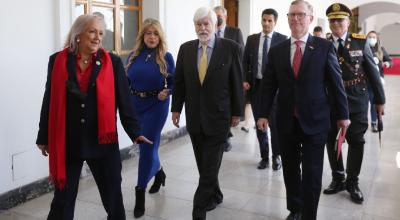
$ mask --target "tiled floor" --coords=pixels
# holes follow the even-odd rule
[[[386,83],[387,103],[383,139],[383,148],[379,148],[378,135],[369,131],[366,135],[367,144],[365,148],[364,162],[360,177],[360,186],[365,196],[365,202],[361,205],[354,204],[349,199],[349,195],[346,191],[333,195],[321,195],[318,215],[318,219],[325,220],[393,220],[400,219],[400,170],[396,164],[396,156],[400,150],[400,89],[400,76],[386,76]],[[224,196],[224,202],[214,210],[207,214],[207,219],[216,220],[273,220],[284,219],[287,215],[285,196],[285,190],[283,182],[282,171],[273,172],[271,168],[259,171],[256,167],[259,160],[259,153],[254,128],[247,134],[238,128],[234,128],[233,148],[231,152],[224,154],[220,175],[220,181]],[[160,155],[164,169],[167,175],[166,187],[162,188],[159,193],[154,195],[146,194],[146,213],[142,219],[153,220],[165,219],[174,220],[191,220],[192,199],[198,178],[197,170],[189,137],[183,137],[163,146],[160,151]],[[106,219],[106,214],[101,204],[100,198],[94,181],[90,176],[81,180],[75,214],[76,220],[99,219]],[[53,194],[47,194],[0,214],[0,220],[45,220]],[[134,219],[132,212],[134,204],[134,188],[137,178],[137,157],[123,162],[123,181],[122,185],[127,219]],[[324,168],[323,187],[328,185],[330,181],[330,169],[326,158]]]

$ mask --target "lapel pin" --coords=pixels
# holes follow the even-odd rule
[[[312,50],[314,50],[314,46],[310,45],[309,48]]]
[[[96,62],[96,66],[97,64],[98,66],[102,63],[101,62],[97,60]]]

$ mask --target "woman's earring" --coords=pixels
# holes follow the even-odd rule
[[[80,41],[79,37],[76,41],[77,41],[78,44]]]

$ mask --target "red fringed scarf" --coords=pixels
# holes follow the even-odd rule
[[[65,147],[66,139],[66,97],[67,93],[66,88],[66,82],[68,78],[67,66],[68,48],[66,48],[57,55],[55,61],[52,71],[51,82],[51,87],[48,136],[49,154],[50,179],[58,189],[64,189],[66,182]],[[104,56],[103,63],[97,61],[92,65],[102,65],[96,80],[97,114],[98,112],[98,136],[99,144],[109,144],[116,143],[118,140],[116,129],[116,123],[114,77],[112,62],[109,54],[102,49],[102,53]]]

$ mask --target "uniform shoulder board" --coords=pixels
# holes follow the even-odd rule
[[[366,35],[362,34],[352,33],[352,38],[359,39],[366,39]]]

